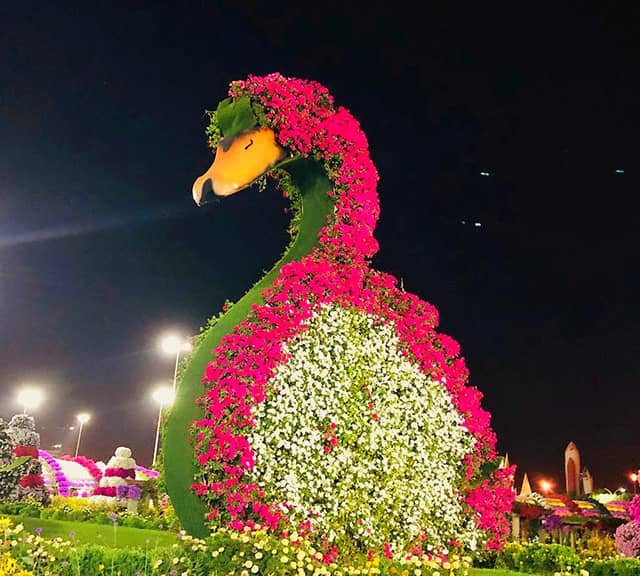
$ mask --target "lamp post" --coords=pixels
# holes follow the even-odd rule
[[[172,387],[174,392],[176,391],[178,366],[181,352],[189,352],[192,348],[191,343],[186,339],[174,334],[170,334],[163,337],[160,341],[160,347],[163,353],[167,355],[175,355],[175,362],[173,380],[173,385]]]
[[[636,471],[638,472],[634,472],[629,475],[630,480],[632,481],[634,494],[638,493],[637,492],[638,485],[640,482],[640,470]]]
[[[17,400],[23,409],[23,414],[27,414],[27,409],[31,410],[37,408],[41,403],[44,398],[43,392],[39,388],[33,387],[24,387],[18,393]]]
[[[174,397],[174,390],[170,387],[164,386],[156,389],[153,393],[153,398],[159,405],[159,409],[158,416],[155,439],[152,463],[152,467],[155,466],[157,456],[160,432],[163,407],[172,405]]]
[[[81,413],[76,416],[76,418],[79,423],[79,428],[77,441],[75,451],[75,457],[77,458],[78,456],[81,437],[84,424],[88,422],[91,418],[90,414],[86,413]]]

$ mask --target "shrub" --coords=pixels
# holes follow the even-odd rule
[[[523,572],[536,573],[563,572],[577,569],[581,565],[581,561],[577,553],[569,547],[556,544],[542,544],[532,543],[524,544],[508,543],[496,559],[495,566]]]
[[[611,536],[594,533],[588,537],[580,540],[578,544],[578,553],[582,559],[589,559],[600,560],[612,558],[616,557],[616,545],[615,541]]]
[[[588,571],[590,576],[638,576],[640,573],[640,560],[625,558],[616,558],[618,559],[600,560],[587,560],[584,564],[584,569]]]
[[[39,509],[39,513],[34,516],[49,519],[76,521],[86,521],[99,524],[112,524],[112,514],[116,513],[119,525],[151,529],[173,528],[176,523],[155,513],[139,514],[120,509],[110,503],[97,503],[84,498],[71,498],[54,496],[49,507]],[[21,515],[21,511],[3,511],[7,514]],[[176,520],[175,513],[172,520]]]
[[[0,515],[4,514],[7,515],[15,515],[39,518],[43,508],[42,504],[34,500],[27,499],[22,501],[0,503]]]

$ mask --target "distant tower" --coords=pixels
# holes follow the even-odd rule
[[[530,495],[532,492],[530,485],[530,484],[527,473],[525,473],[523,479],[520,494],[519,494],[521,497]]]
[[[593,493],[594,487],[594,483],[593,478],[590,472],[587,468],[584,468],[581,475],[583,491],[585,495],[589,495],[589,494]]]
[[[565,450],[565,470],[566,492],[569,495],[580,495],[580,455],[579,451],[574,443],[570,441]]]

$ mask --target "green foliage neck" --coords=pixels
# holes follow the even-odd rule
[[[261,293],[273,283],[284,264],[300,259],[309,253],[318,242],[318,237],[334,207],[334,200],[326,194],[333,186],[321,166],[311,159],[299,158],[288,162],[280,167],[275,174],[283,191],[290,199],[294,215],[291,224],[292,241],[279,261],[235,304],[222,315],[210,321],[208,326],[197,338],[197,343],[188,363],[183,366],[175,402],[166,424],[163,444],[166,488],[182,525],[187,532],[198,537],[208,536],[205,520],[206,508],[190,488],[199,469],[195,466],[192,447],[184,432],[190,429],[192,421],[203,418],[202,410],[195,400],[203,394],[202,379],[213,349],[217,347],[223,337],[250,314],[253,305],[263,303]]]

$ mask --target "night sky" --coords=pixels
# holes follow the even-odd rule
[[[638,407],[640,400],[640,276],[638,271],[639,109],[638,55],[640,11],[629,3],[605,2],[592,13],[577,3],[515,3],[492,12],[476,1],[419,14],[410,2],[369,2],[364,10],[343,2],[253,2],[189,3],[100,3],[102,9],[76,3],[2,3],[0,10],[0,417],[16,413],[15,392],[22,383],[39,383],[48,391],[47,403],[35,413],[44,449],[59,441],[72,454],[77,432],[68,430],[78,410],[90,410],[94,417],[84,430],[81,453],[106,461],[118,445],[130,446],[138,463],[151,464],[157,410],[149,395],[157,383],[170,383],[174,363],[157,352],[157,337],[169,329],[193,335],[228,300],[237,301],[278,257],[287,243],[285,202],[276,192],[249,190],[223,202],[197,209],[191,198],[191,184],[210,164],[203,113],[224,98],[230,80],[272,72],[318,80],[362,122],[380,178],[381,217],[375,234],[381,246],[373,265],[402,279],[405,287],[440,309],[440,329],[458,340],[498,436],[498,449],[532,479],[551,475],[562,488],[563,449],[575,441],[598,486],[629,486],[626,473],[640,466]]]

